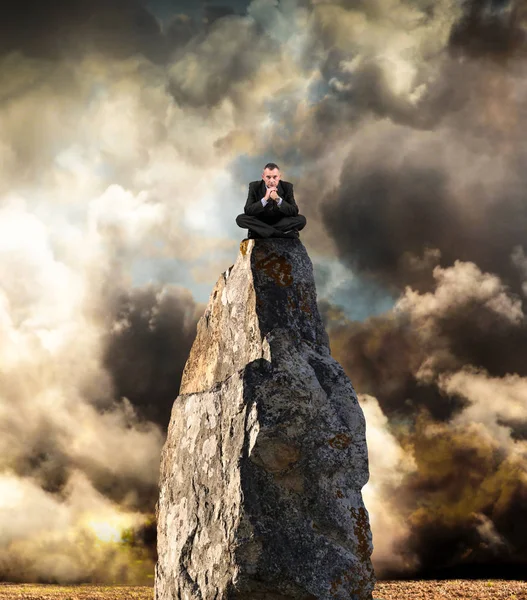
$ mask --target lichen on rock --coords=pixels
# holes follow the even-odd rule
[[[236,263],[220,276],[212,292],[205,312],[198,324],[196,338],[185,367],[179,397],[175,400],[161,462],[158,510],[158,558],[155,577],[155,600],[307,599],[371,600],[375,579],[370,557],[373,548],[368,516],[360,491],[369,478],[364,416],[351,381],[330,354],[329,341],[318,311],[312,263],[300,239],[243,240]]]

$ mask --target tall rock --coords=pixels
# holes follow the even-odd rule
[[[159,499],[157,504],[158,552],[155,579],[155,600],[334,600],[371,600],[375,579],[370,557],[373,548],[368,514],[360,493],[369,476],[364,416],[349,378],[330,354],[328,338],[318,311],[311,259],[299,239],[242,240],[236,263],[220,276],[197,328],[197,335],[184,370],[179,396],[175,400],[161,462]]]

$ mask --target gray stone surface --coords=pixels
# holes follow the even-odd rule
[[[368,514],[360,494],[369,477],[364,416],[349,378],[331,356],[327,336],[318,311],[311,259],[299,239],[242,240],[236,263],[221,275],[213,290],[185,368],[178,398],[174,402],[167,438],[162,454],[158,508],[158,559],[155,576],[155,600],[303,599],[371,600],[375,579],[370,557],[373,548]]]

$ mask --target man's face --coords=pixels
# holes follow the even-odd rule
[[[273,169],[265,168],[262,174],[262,177],[268,187],[276,187],[280,180],[281,174],[278,169]]]

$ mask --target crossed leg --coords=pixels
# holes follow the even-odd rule
[[[252,230],[262,237],[266,238],[270,237],[279,232],[284,232],[293,229],[301,230],[306,226],[306,219],[303,215],[289,216],[282,217],[280,220],[273,224],[269,224],[254,216],[241,214],[236,217],[236,222],[239,227]]]

